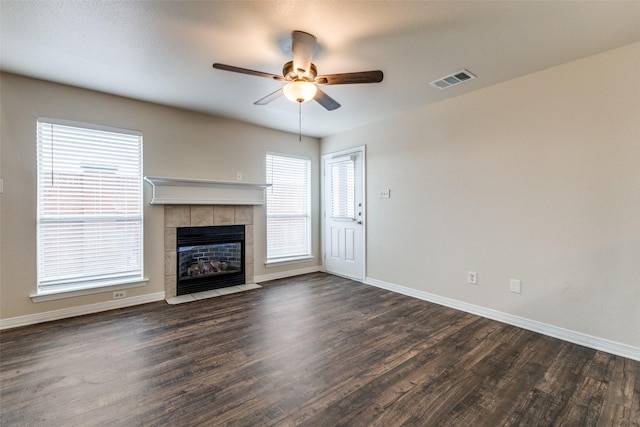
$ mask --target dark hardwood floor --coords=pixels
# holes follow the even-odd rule
[[[250,426],[565,426],[640,426],[640,362],[622,358],[465,313],[326,274],[318,273],[265,283],[262,289],[174,306],[161,302],[0,332],[0,420],[2,426],[202,426],[227,425]]]

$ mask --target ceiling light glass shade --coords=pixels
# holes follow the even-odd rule
[[[295,81],[285,85],[283,88],[283,91],[286,98],[293,102],[306,102],[314,98],[317,92],[317,88],[315,84],[309,82],[303,81]]]

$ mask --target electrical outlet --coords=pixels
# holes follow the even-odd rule
[[[468,283],[471,284],[477,284],[477,273],[475,272],[468,272]]]
[[[390,189],[383,189],[385,190],[380,190],[379,194],[379,198],[382,199],[389,199],[390,197]]]
[[[236,175],[236,181],[241,181],[243,180],[243,176],[242,172],[237,172]]]
[[[510,291],[513,293],[521,293],[521,281],[519,280],[514,279],[510,279]]]
[[[121,299],[126,297],[126,290],[121,290],[119,291],[114,291],[113,294],[112,299]]]

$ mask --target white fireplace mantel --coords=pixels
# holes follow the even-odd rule
[[[265,201],[265,189],[272,185],[266,184],[226,181],[196,180],[192,179],[157,177],[144,177],[145,181],[151,185],[152,193],[150,204],[181,204],[230,205],[263,205]]]

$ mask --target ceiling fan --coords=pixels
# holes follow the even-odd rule
[[[316,45],[316,36],[302,31],[292,31],[292,42],[293,60],[284,64],[282,76],[278,75],[219,63],[214,63],[212,68],[267,78],[281,81],[286,83],[283,87],[255,102],[254,105],[265,105],[278,98],[284,94],[286,98],[294,102],[302,103],[313,99],[329,111],[339,108],[340,104],[320,89],[318,85],[352,84],[367,83],[380,83],[383,79],[383,73],[379,70],[336,74],[318,75],[316,65],[312,63],[314,53]]]

